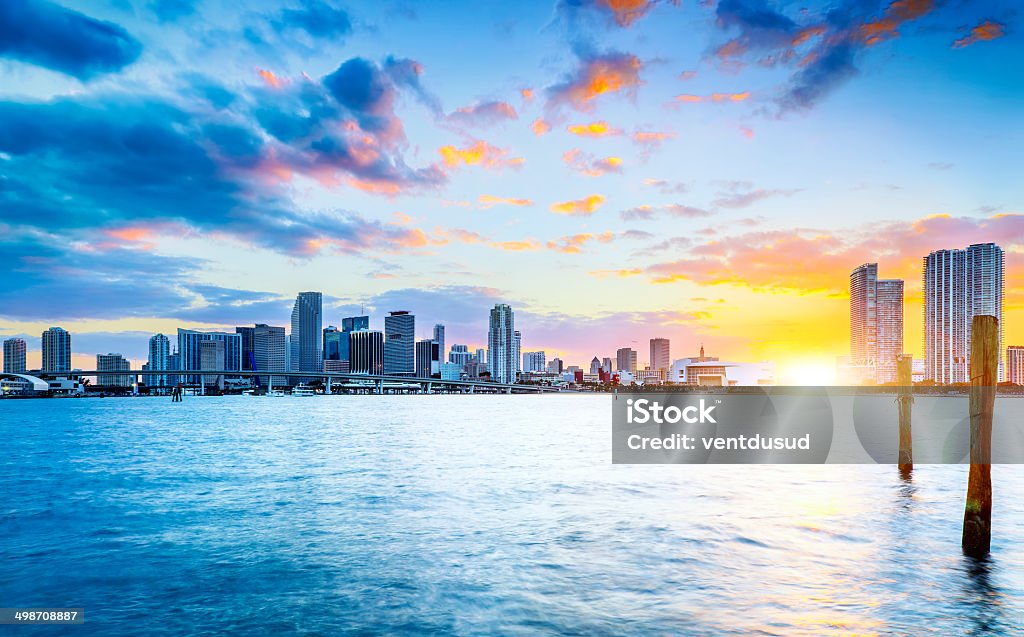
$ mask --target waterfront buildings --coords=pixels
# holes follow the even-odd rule
[[[129,361],[124,358],[121,354],[112,353],[96,355],[96,370],[99,372],[124,372],[131,369]],[[124,388],[131,387],[135,381],[134,377],[128,374],[113,374],[108,373],[97,375],[97,385],[104,387],[119,387]]]
[[[369,316],[361,316],[347,317],[343,318],[341,327],[343,332],[351,332],[365,330],[369,330]]]
[[[226,354],[225,339],[208,339],[198,342],[200,364],[199,371],[221,371],[226,369]],[[224,374],[205,374],[201,376],[203,388],[213,385],[219,390],[223,390],[225,385]]]
[[[850,276],[850,350],[849,369],[860,371],[864,381],[878,383],[891,383],[896,381],[896,360],[903,352],[903,315],[904,281],[895,279],[878,279],[877,263],[866,263],[853,270]]]
[[[415,376],[422,378],[428,378],[432,377],[436,374],[440,374],[440,345],[432,339],[425,339],[416,342],[415,349],[416,364],[415,367]]]
[[[503,383],[514,383],[516,379],[518,353],[516,349],[514,321],[514,313],[508,304],[496,304],[490,311],[488,338],[488,368],[493,380]]]
[[[214,341],[223,343],[223,371],[234,371],[241,370],[241,335],[237,333],[217,332],[206,332],[179,328],[177,331],[179,363],[178,369],[190,371],[203,371],[201,344],[208,341]],[[180,381],[189,384],[196,384],[200,382],[199,376],[195,374],[184,375]],[[210,366],[205,370],[212,370]]]
[[[663,380],[669,372],[672,362],[670,356],[670,339],[657,337],[650,339],[650,356],[649,363],[650,369],[660,373]]]
[[[617,350],[616,355],[617,371],[624,371],[633,374],[637,371],[637,352],[630,348],[621,348]]]
[[[474,354],[470,352],[467,345],[461,344],[452,344],[448,358],[448,362],[459,365],[461,369],[463,367],[474,359]]]
[[[442,324],[435,324],[433,328],[433,339],[436,344],[437,342],[439,353],[438,360],[444,362],[447,358],[445,343],[445,326]]]
[[[522,354],[522,366],[521,371],[526,372],[544,372],[546,368],[546,358],[545,351],[526,352]]]
[[[475,361],[482,365],[485,372],[488,365],[488,358],[486,349],[482,348],[477,348],[475,355]]]
[[[256,324],[251,330],[252,340],[251,362],[253,371],[280,372],[286,371],[286,347],[285,328],[281,326],[272,326],[265,324]],[[285,384],[282,377],[276,378],[272,375],[258,375],[256,382],[259,386],[271,389],[277,384]]]
[[[602,369],[605,373],[610,375],[613,371],[613,365],[611,357],[604,357],[602,360],[602,366],[601,364]]]
[[[415,316],[407,311],[393,311],[385,318],[384,373],[392,375],[410,375],[414,373],[415,367]]]
[[[26,340],[19,338],[10,338],[3,341],[3,371],[7,373],[24,373],[26,370],[26,355],[27,349]]]
[[[547,373],[562,374],[564,370],[564,364],[562,359],[558,357],[554,357],[547,365]]]
[[[297,295],[292,311],[291,320],[290,348],[291,352],[291,370],[301,372],[322,372],[323,343],[322,302],[322,292],[302,292]],[[303,381],[308,379],[299,379]]]
[[[590,374],[598,374],[601,369],[601,362],[599,358],[595,356],[592,359],[590,363]]]
[[[147,365],[149,370],[154,371],[163,371],[169,369],[168,365],[170,354],[170,339],[162,333],[157,333],[149,339],[149,348]],[[153,375],[144,377],[145,384],[151,387],[166,387],[170,384],[168,377],[164,375]]]
[[[71,334],[60,327],[51,327],[41,334],[42,356],[41,368],[43,372],[71,372]]]
[[[515,363],[515,370],[517,374],[522,371],[521,364],[521,344],[522,336],[520,331],[516,330],[513,334],[513,351],[512,356]]]
[[[942,250],[934,251],[924,258],[923,290],[924,302],[925,377],[939,384],[969,382],[971,324],[975,315],[991,315],[997,317],[1000,331],[998,351],[1001,351],[1003,330],[1004,256],[1003,250],[993,243],[973,244],[965,249]],[[1003,367],[1000,361],[999,380],[1003,379]]]
[[[1024,346],[1008,346],[1006,353],[1006,380],[1017,385],[1024,385]]]
[[[323,353],[322,357],[323,371],[328,372],[348,372],[348,333],[343,331],[332,325],[323,329]],[[342,356],[344,348],[345,352],[344,360]]]
[[[379,375],[384,373],[385,365],[385,342],[384,333],[378,330],[366,330],[352,331],[349,335],[350,359],[349,372],[354,373]]]
[[[775,384],[774,365],[770,362],[745,363],[741,362],[722,361],[717,357],[706,356],[702,346],[698,356],[679,359],[673,362],[667,380],[674,383],[689,385],[706,386],[767,386]]]

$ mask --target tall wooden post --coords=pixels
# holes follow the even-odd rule
[[[899,355],[897,359],[897,397],[899,421],[899,450],[898,454],[899,472],[903,478],[908,479],[913,470],[912,435],[912,406],[914,402],[912,380],[912,355]]]
[[[998,375],[998,347],[999,335],[997,317],[980,314],[974,317],[972,324],[970,362],[970,471],[963,526],[962,547],[965,554],[974,557],[983,557],[989,553],[991,537],[991,510],[992,504],[991,465],[992,422]]]

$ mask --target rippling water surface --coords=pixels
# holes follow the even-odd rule
[[[0,606],[84,606],[85,626],[17,628],[18,634],[130,635],[197,634],[464,634],[883,635],[1022,634],[1024,623],[1024,466],[994,466],[994,533],[992,558],[981,564],[962,558],[959,545],[967,467],[919,466],[908,483],[890,466],[615,466],[610,464],[610,396],[351,396],[277,399],[257,398],[116,399],[0,401],[0,557]]]

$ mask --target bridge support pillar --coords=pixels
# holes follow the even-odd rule
[[[380,394],[384,393],[383,392],[383,381],[381,380],[377,380],[376,383],[375,389],[375,393]]]
[[[511,394],[512,392],[512,388],[510,385],[507,389],[506,387],[506,394]]]
[[[432,394],[432,383],[427,382],[425,386],[425,393],[428,394]]]

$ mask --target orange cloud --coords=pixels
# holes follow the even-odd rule
[[[490,169],[499,169],[510,166],[515,167],[525,162],[522,158],[506,158],[508,151],[491,145],[479,139],[472,145],[463,149],[450,145],[442,147],[438,151],[446,167],[453,168],[461,165],[474,166],[478,165]]]
[[[551,126],[545,120],[541,118],[537,118],[531,125],[531,129],[536,136],[541,136],[550,132]]]
[[[501,101],[485,101],[458,108],[446,118],[454,124],[477,125],[493,124],[502,120],[509,119],[513,120],[518,119],[518,114],[511,104]]]
[[[598,0],[598,4],[608,10],[612,13],[617,24],[622,27],[626,27],[630,26],[637,20],[643,17],[653,6],[654,2],[647,0]]]
[[[637,57],[631,54],[614,53],[583,60],[581,66],[567,82],[550,88],[553,103],[566,102],[579,110],[588,111],[593,108],[593,100],[602,95],[634,90],[641,83],[639,75],[643,65]]]
[[[895,0],[887,8],[882,17],[865,23],[859,28],[859,36],[866,45],[870,46],[899,35],[899,28],[903,23],[921,18],[934,8],[934,0]]]
[[[605,202],[605,198],[601,195],[590,195],[581,199],[555,203],[550,206],[550,210],[554,213],[573,216],[588,216],[592,214]]]
[[[527,102],[531,102],[534,98],[534,91],[530,88],[522,88],[520,92],[522,99]]]
[[[675,97],[675,101],[686,103],[697,103],[706,101],[717,102],[736,102],[745,101],[752,94],[748,91],[737,93],[721,93],[717,92],[707,96],[702,96],[690,94],[680,94]]]
[[[388,181],[350,178],[347,183],[352,187],[367,193],[376,194],[382,194],[390,197],[398,194],[400,190],[400,186],[394,182]]]
[[[622,130],[611,127],[606,121],[598,121],[587,124],[567,126],[566,130],[571,133],[579,136],[586,137],[597,138],[622,134]]]
[[[542,244],[535,239],[526,239],[528,240],[516,241],[493,242],[488,245],[496,249],[515,252],[524,251],[535,251],[541,249]]]
[[[261,69],[257,69],[258,74],[266,84],[274,88],[280,88],[283,84],[283,80],[277,77],[275,74],[268,70]]]
[[[581,252],[584,246],[591,241],[597,241],[603,243],[611,242],[614,238],[614,234],[610,232],[605,232],[598,235],[590,233],[584,233],[562,237],[558,240],[552,241],[548,241],[546,245],[548,249],[568,254],[573,254]]]
[[[478,202],[482,208],[490,208],[496,205],[529,206],[534,204],[532,199],[518,198],[511,198],[501,197],[484,194],[479,196]]]
[[[986,20],[971,29],[969,35],[957,40],[953,43],[952,48],[962,48],[983,41],[990,41],[1005,36],[1005,28],[1001,23],[990,20]]]

